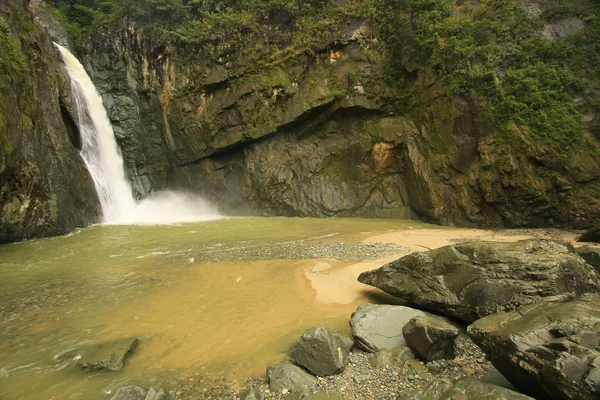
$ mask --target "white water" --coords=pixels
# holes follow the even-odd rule
[[[162,192],[136,203],[131,188],[125,176],[122,157],[115,139],[113,130],[100,96],[81,63],[65,48],[55,43],[61,54],[71,81],[71,87],[77,109],[78,124],[82,142],[81,155],[92,177],[101,205],[104,223],[115,224],[150,223],[170,223],[205,220],[218,218],[216,211],[204,200],[196,196],[172,192]]]

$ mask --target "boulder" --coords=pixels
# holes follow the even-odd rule
[[[339,394],[339,393],[331,391],[321,391],[308,396],[303,399],[304,400],[344,400],[344,397]]]
[[[584,247],[582,248],[577,248],[576,250],[577,254],[581,257],[596,270],[597,273],[600,274],[600,247]]]
[[[353,345],[352,339],[341,336],[326,329],[317,327],[309,329],[303,334],[291,353],[291,358],[293,362],[305,368],[315,375],[320,376],[328,376],[342,371],[348,362],[348,354]]]
[[[259,390],[255,388],[248,388],[241,391],[235,396],[237,400],[264,400],[264,396],[262,392]]]
[[[457,399],[464,400],[535,400],[530,397],[496,385],[485,383],[473,378],[463,378],[454,382],[447,378],[433,381],[429,384],[421,391],[415,394],[411,394],[406,400],[453,400]]]
[[[406,361],[413,360],[415,357],[412,351],[409,347],[403,346],[393,348],[389,349],[384,349],[377,351],[369,361],[370,365],[374,367],[385,367],[403,365]]]
[[[317,383],[317,379],[300,368],[288,362],[278,364],[267,367],[267,373],[269,380],[269,385],[271,392],[280,393],[285,389],[289,391],[297,391],[301,386],[310,387]]]
[[[600,288],[600,281],[592,267],[576,254],[571,246],[550,241],[534,239],[510,243],[473,241],[444,247],[431,251],[413,253],[373,271],[363,273],[358,277],[359,281],[379,288],[391,294],[405,299],[419,307],[469,322],[497,312],[514,310],[524,305],[535,303],[547,298],[563,300],[588,292],[597,292]]]
[[[143,388],[136,386],[127,386],[119,389],[116,393],[110,400],[178,400],[177,396],[174,391],[166,392],[162,389],[158,389],[153,387],[147,390]]]
[[[404,338],[407,344],[420,359],[426,362],[442,359],[453,359],[455,355],[455,340],[459,334],[458,328],[439,318],[435,318],[427,316],[417,316],[409,321],[402,329]]]
[[[83,349],[77,350],[80,356],[78,363],[82,368],[97,370],[103,370],[118,371],[123,367],[124,363],[137,348],[139,341],[137,338],[130,338],[107,342],[91,346]]]
[[[495,314],[478,320],[468,328],[468,334],[482,349],[496,368],[519,390],[536,398],[571,399],[589,400],[600,398],[600,294],[587,294],[578,299],[561,303],[540,303],[523,307],[517,311]]]
[[[402,332],[402,327],[412,318],[418,315],[426,315],[422,311],[403,306],[361,304],[358,308],[352,315],[350,323],[356,346],[365,351],[374,353],[381,349],[387,349],[406,345]]]
[[[582,234],[578,240],[578,242],[589,242],[600,243],[600,224],[598,224],[584,233],[585,234]]]

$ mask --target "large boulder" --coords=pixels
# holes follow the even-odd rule
[[[433,381],[429,384],[421,391],[415,394],[411,394],[406,400],[454,400],[458,399],[463,400],[534,400],[530,397],[503,387],[483,382],[473,378],[465,378],[455,381],[446,378]]]
[[[128,338],[97,344],[84,349],[78,350],[79,354],[78,364],[83,368],[97,370],[104,370],[117,371],[122,368],[126,360],[134,352],[138,345],[139,341],[137,338]]]
[[[291,392],[295,391],[302,387],[311,387],[317,383],[317,379],[300,368],[288,362],[278,364],[267,367],[267,373],[269,380],[269,387],[272,392],[281,393],[284,389]]]
[[[116,393],[110,400],[178,400],[177,396],[174,391],[166,392],[165,390],[152,387],[147,390],[143,388],[136,386],[127,386],[119,389]]]
[[[350,323],[352,331],[357,347],[365,351],[374,353],[381,349],[393,348],[406,345],[402,332],[402,327],[412,318],[419,315],[426,315],[422,311],[403,306],[361,304],[358,308],[352,315]]]
[[[600,243],[600,224],[598,224],[584,233],[578,240],[580,242],[589,242]]]
[[[420,359],[426,362],[442,359],[453,359],[455,355],[455,340],[459,334],[458,328],[439,318],[435,318],[427,316],[417,316],[409,321],[402,329],[404,338],[407,344]]]
[[[323,328],[316,327],[308,330],[303,334],[291,353],[291,358],[293,362],[305,368],[315,375],[320,376],[328,376],[342,371],[348,362],[348,354],[353,345],[352,339],[341,336]]]
[[[517,311],[495,314],[478,320],[468,328],[469,335],[485,352],[492,363],[518,390],[537,398],[592,400],[600,398],[600,294],[587,294],[576,300],[560,303],[542,303],[526,306]]]
[[[597,292],[600,288],[600,281],[593,268],[575,253],[571,246],[544,240],[526,240],[512,243],[473,241],[444,247],[431,251],[413,253],[373,271],[363,273],[358,277],[359,281],[379,288],[391,294],[405,299],[422,308],[470,322],[493,313],[513,310],[525,305],[535,303],[545,298],[564,299],[588,292]]]
[[[581,257],[596,270],[599,275],[600,273],[600,247],[584,247],[582,248],[577,248],[576,250],[577,254]]]

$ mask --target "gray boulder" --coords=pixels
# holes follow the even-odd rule
[[[264,396],[262,392],[260,390],[253,388],[248,388],[241,391],[236,395],[236,399],[241,400],[264,400]]]
[[[577,254],[581,257],[596,270],[597,273],[600,274],[600,247],[584,247],[582,248],[577,248],[576,250]]]
[[[598,224],[584,233],[578,240],[578,242],[589,242],[600,243],[600,224]]]
[[[442,359],[453,359],[455,355],[455,340],[459,334],[458,328],[439,318],[435,318],[427,316],[417,316],[409,321],[403,328],[403,335],[407,344],[420,359],[426,362]]]
[[[317,383],[317,379],[300,368],[288,362],[278,364],[267,367],[267,373],[269,380],[269,385],[271,392],[280,393],[285,389],[292,392],[299,390],[300,387],[310,387]]]
[[[482,349],[496,368],[519,390],[537,398],[593,400],[600,398],[600,295],[586,294],[579,299],[561,303],[540,303],[524,307],[516,311],[491,315],[474,322],[468,329],[468,334]]]
[[[291,353],[291,358],[293,362],[305,368],[315,375],[320,376],[328,376],[342,371],[348,362],[348,354],[353,345],[352,339],[341,336],[326,329],[317,327],[307,330],[301,337]]]
[[[423,390],[415,394],[411,394],[410,397],[405,397],[406,400],[454,400],[458,399],[463,400],[535,400],[530,397],[496,385],[485,383],[473,378],[465,378],[455,381],[445,378],[440,380],[436,380],[427,385]]]
[[[415,358],[415,356],[410,348],[405,346],[401,346],[390,349],[384,349],[377,351],[369,361],[370,365],[374,367],[385,367],[402,365],[406,362]]]
[[[419,315],[426,315],[422,311],[403,306],[361,304],[358,308],[352,315],[350,323],[352,331],[357,347],[365,351],[374,353],[381,349],[387,349],[406,345],[402,332],[402,327],[412,318]]]
[[[551,297],[555,300],[564,300],[581,294],[600,290],[600,281],[592,267],[576,254],[571,246],[544,240],[526,240],[512,243],[474,241],[444,247],[431,251],[414,253],[386,265],[376,270],[363,273],[358,277],[359,281],[379,288],[391,294],[405,299],[419,307],[469,322],[497,312],[513,310]]]
[[[147,390],[143,388],[136,386],[127,386],[119,389],[116,393],[110,400],[178,400],[177,396],[174,391],[166,392],[162,389],[158,389],[153,387]]]
[[[138,345],[139,341],[136,337],[108,342],[102,343],[78,350],[80,357],[77,363],[83,368],[98,370],[104,370],[117,371],[122,368],[126,360],[134,352]]]

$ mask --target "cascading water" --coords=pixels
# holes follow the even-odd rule
[[[133,197],[131,188],[125,177],[122,157],[115,139],[113,130],[100,96],[81,63],[65,48],[55,43],[63,59],[71,82],[71,86],[77,112],[78,124],[82,142],[81,155],[92,177],[101,205],[104,223],[164,223],[194,221],[219,218],[217,213],[200,197],[171,192],[163,192],[137,203]]]

